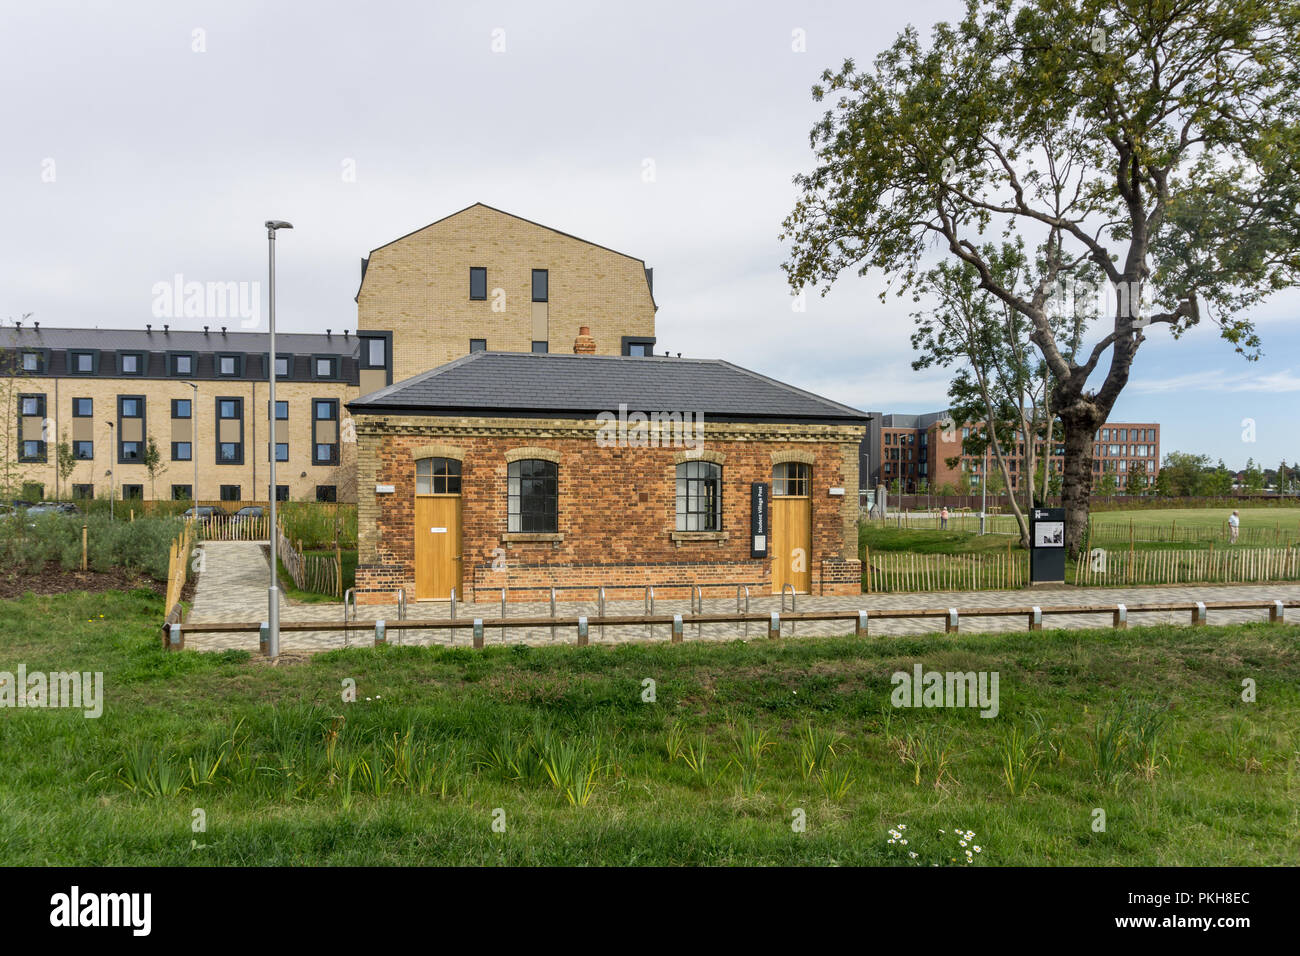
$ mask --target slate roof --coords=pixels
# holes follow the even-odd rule
[[[602,411],[618,413],[621,404],[633,412],[701,412],[707,420],[866,424],[868,414],[721,360],[496,352],[474,353],[346,403],[353,414],[521,414],[526,416],[591,417]]]
[[[261,353],[267,350],[269,339],[266,331],[220,331],[220,319],[208,332],[171,329],[165,333],[157,323],[153,330],[137,329],[36,328],[25,322],[21,328],[8,326],[0,329],[0,348],[90,349],[136,351],[172,351]],[[356,333],[344,336],[341,331],[332,334],[277,331],[277,351],[345,355],[355,354],[360,346]],[[230,319],[226,326],[237,325],[239,319]]]

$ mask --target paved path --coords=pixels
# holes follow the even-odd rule
[[[838,597],[799,596],[798,611],[959,607],[965,609],[1036,605],[1099,605],[1242,600],[1300,600],[1300,583],[1266,585],[1145,587],[1127,588],[1039,588],[1031,590],[897,593]],[[261,542],[206,542],[193,606],[184,626],[186,646],[195,650],[258,649],[257,633],[201,632],[202,623],[259,621],[266,619],[268,563]],[[373,643],[373,621],[398,618],[396,604],[359,606],[355,631],[283,631],[281,645],[283,651],[310,652]],[[466,620],[465,629],[390,632],[390,641],[414,644],[472,645],[472,618],[500,619],[502,606],[497,602],[458,605],[456,618]],[[549,627],[487,629],[487,643],[575,644],[576,628],[559,627],[553,640]],[[669,625],[660,624],[650,628],[644,625],[591,628],[589,638],[592,644],[669,639]],[[765,623],[752,622],[747,633],[743,624],[686,625],[684,638],[714,640],[765,636]],[[281,621],[343,620],[342,603],[293,604],[281,597]],[[890,635],[942,632],[944,623],[940,619],[873,620],[870,633]],[[962,631],[993,632],[1024,630],[1027,623],[1019,617],[983,617],[970,613],[962,616]],[[1083,628],[1108,626],[1112,620],[1108,612],[1052,615],[1044,623],[1050,628]],[[852,624],[839,621],[796,623],[796,636],[826,636],[852,632]],[[412,602],[408,608],[408,619],[445,620],[451,616],[448,602]],[[1131,626],[1188,622],[1188,612],[1132,612],[1129,616]],[[1213,611],[1210,623],[1234,623],[1267,620],[1267,610],[1252,611]],[[544,602],[507,603],[506,618],[547,616],[550,604]],[[557,616],[596,615],[595,601],[557,603]],[[643,601],[607,601],[608,615],[642,614]],[[689,615],[688,600],[658,600],[655,613]],[[780,597],[753,596],[750,601],[750,612],[781,610]],[[706,600],[706,612],[731,612],[737,606],[732,598]],[[790,622],[784,624],[783,634],[790,635]]]

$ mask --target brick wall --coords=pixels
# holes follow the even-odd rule
[[[468,353],[470,338],[485,339],[488,350],[528,352],[534,339],[535,312],[552,352],[571,353],[581,326],[589,326],[597,354],[621,354],[622,336],[655,336],[655,309],[642,261],[481,205],[476,205],[373,251],[358,296],[358,330],[392,330],[394,337],[394,382],[443,364]],[[532,269],[549,269],[549,302],[535,305],[531,298]],[[470,268],[483,266],[487,271],[487,299],[470,300]]]
[[[720,534],[675,532],[675,469],[686,453],[682,448],[599,447],[595,421],[425,418],[357,415],[360,554],[356,587],[360,603],[390,601],[393,589],[403,586],[414,599],[414,461],[431,454],[462,458],[462,591],[470,600],[497,600],[503,587],[512,601],[544,600],[552,587],[570,599],[594,597],[596,586],[605,585],[608,599],[640,597],[649,584],[659,597],[685,597],[691,584],[701,584],[709,597],[734,594],[737,585],[748,585],[752,595],[771,593],[771,559],[750,559],[750,483],[771,480],[774,457],[797,451],[812,462],[812,593],[849,594],[860,591],[860,565],[857,554],[857,448],[863,429],[849,426],[704,424],[705,456],[723,465],[722,530]],[[559,455],[558,533],[549,540],[531,540],[507,532],[507,455],[520,447],[540,448]],[[375,494],[375,484],[395,486],[392,494]],[[844,496],[830,495],[831,488],[844,488]]]
[[[172,399],[194,400],[191,440],[198,466],[198,499],[219,499],[220,485],[239,485],[242,499],[265,499],[269,474],[269,383],[249,380],[197,380],[198,394],[182,381],[166,379],[32,376],[18,379],[14,392],[46,396],[46,461],[17,465],[16,480],[43,483],[47,498],[55,496],[57,443],[64,438],[71,444],[76,423],[87,421],[73,417],[73,398],[91,398],[94,412],[89,422],[94,459],[78,461],[65,486],[60,480],[60,497],[70,498],[72,484],[94,484],[96,498],[108,497],[111,484],[120,499],[122,484],[142,484],[145,498],[171,499],[171,485],[194,485],[195,461],[171,461],[173,434]],[[358,389],[344,382],[276,382],[277,400],[289,402],[287,434],[289,461],[277,463],[277,484],[288,485],[292,500],[314,500],[316,485],[334,485],[340,501],[355,501],[355,442],[345,403],[358,395]],[[114,432],[105,422],[116,422],[118,395],[145,396],[145,439],[153,435],[167,469],[156,480],[155,494],[151,494],[150,480],[144,464],[117,463]],[[243,398],[244,464],[216,464],[216,400],[218,396]],[[312,399],[338,399],[341,461],[336,466],[312,464]],[[17,407],[11,407],[3,413],[12,441],[17,434]]]

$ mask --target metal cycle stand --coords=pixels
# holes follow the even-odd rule
[[[749,590],[748,586],[738,585],[736,595],[736,605],[737,613],[742,612],[742,590],[743,592],[743,611],[747,616],[750,610],[749,603]],[[744,622],[744,636],[747,640],[749,622],[748,617]]]
[[[790,609],[792,613],[797,611],[797,593],[792,584],[788,583],[783,586],[781,597],[781,612],[785,613],[785,599],[786,589],[789,589],[791,602]],[[791,637],[795,635],[796,620],[791,619]]]
[[[690,594],[691,613],[694,615],[702,615],[704,610],[702,590],[699,585],[693,585]],[[702,623],[697,619],[696,623],[697,629],[697,639],[701,638],[702,630]]]

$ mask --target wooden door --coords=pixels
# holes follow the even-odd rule
[[[415,498],[415,571],[417,600],[448,600],[454,587],[458,600],[462,600],[461,501],[460,495],[422,495]]]
[[[810,570],[811,554],[811,500],[809,496],[778,496],[771,498],[772,576],[774,593],[780,593],[789,583],[797,593],[809,593],[811,578]]]

